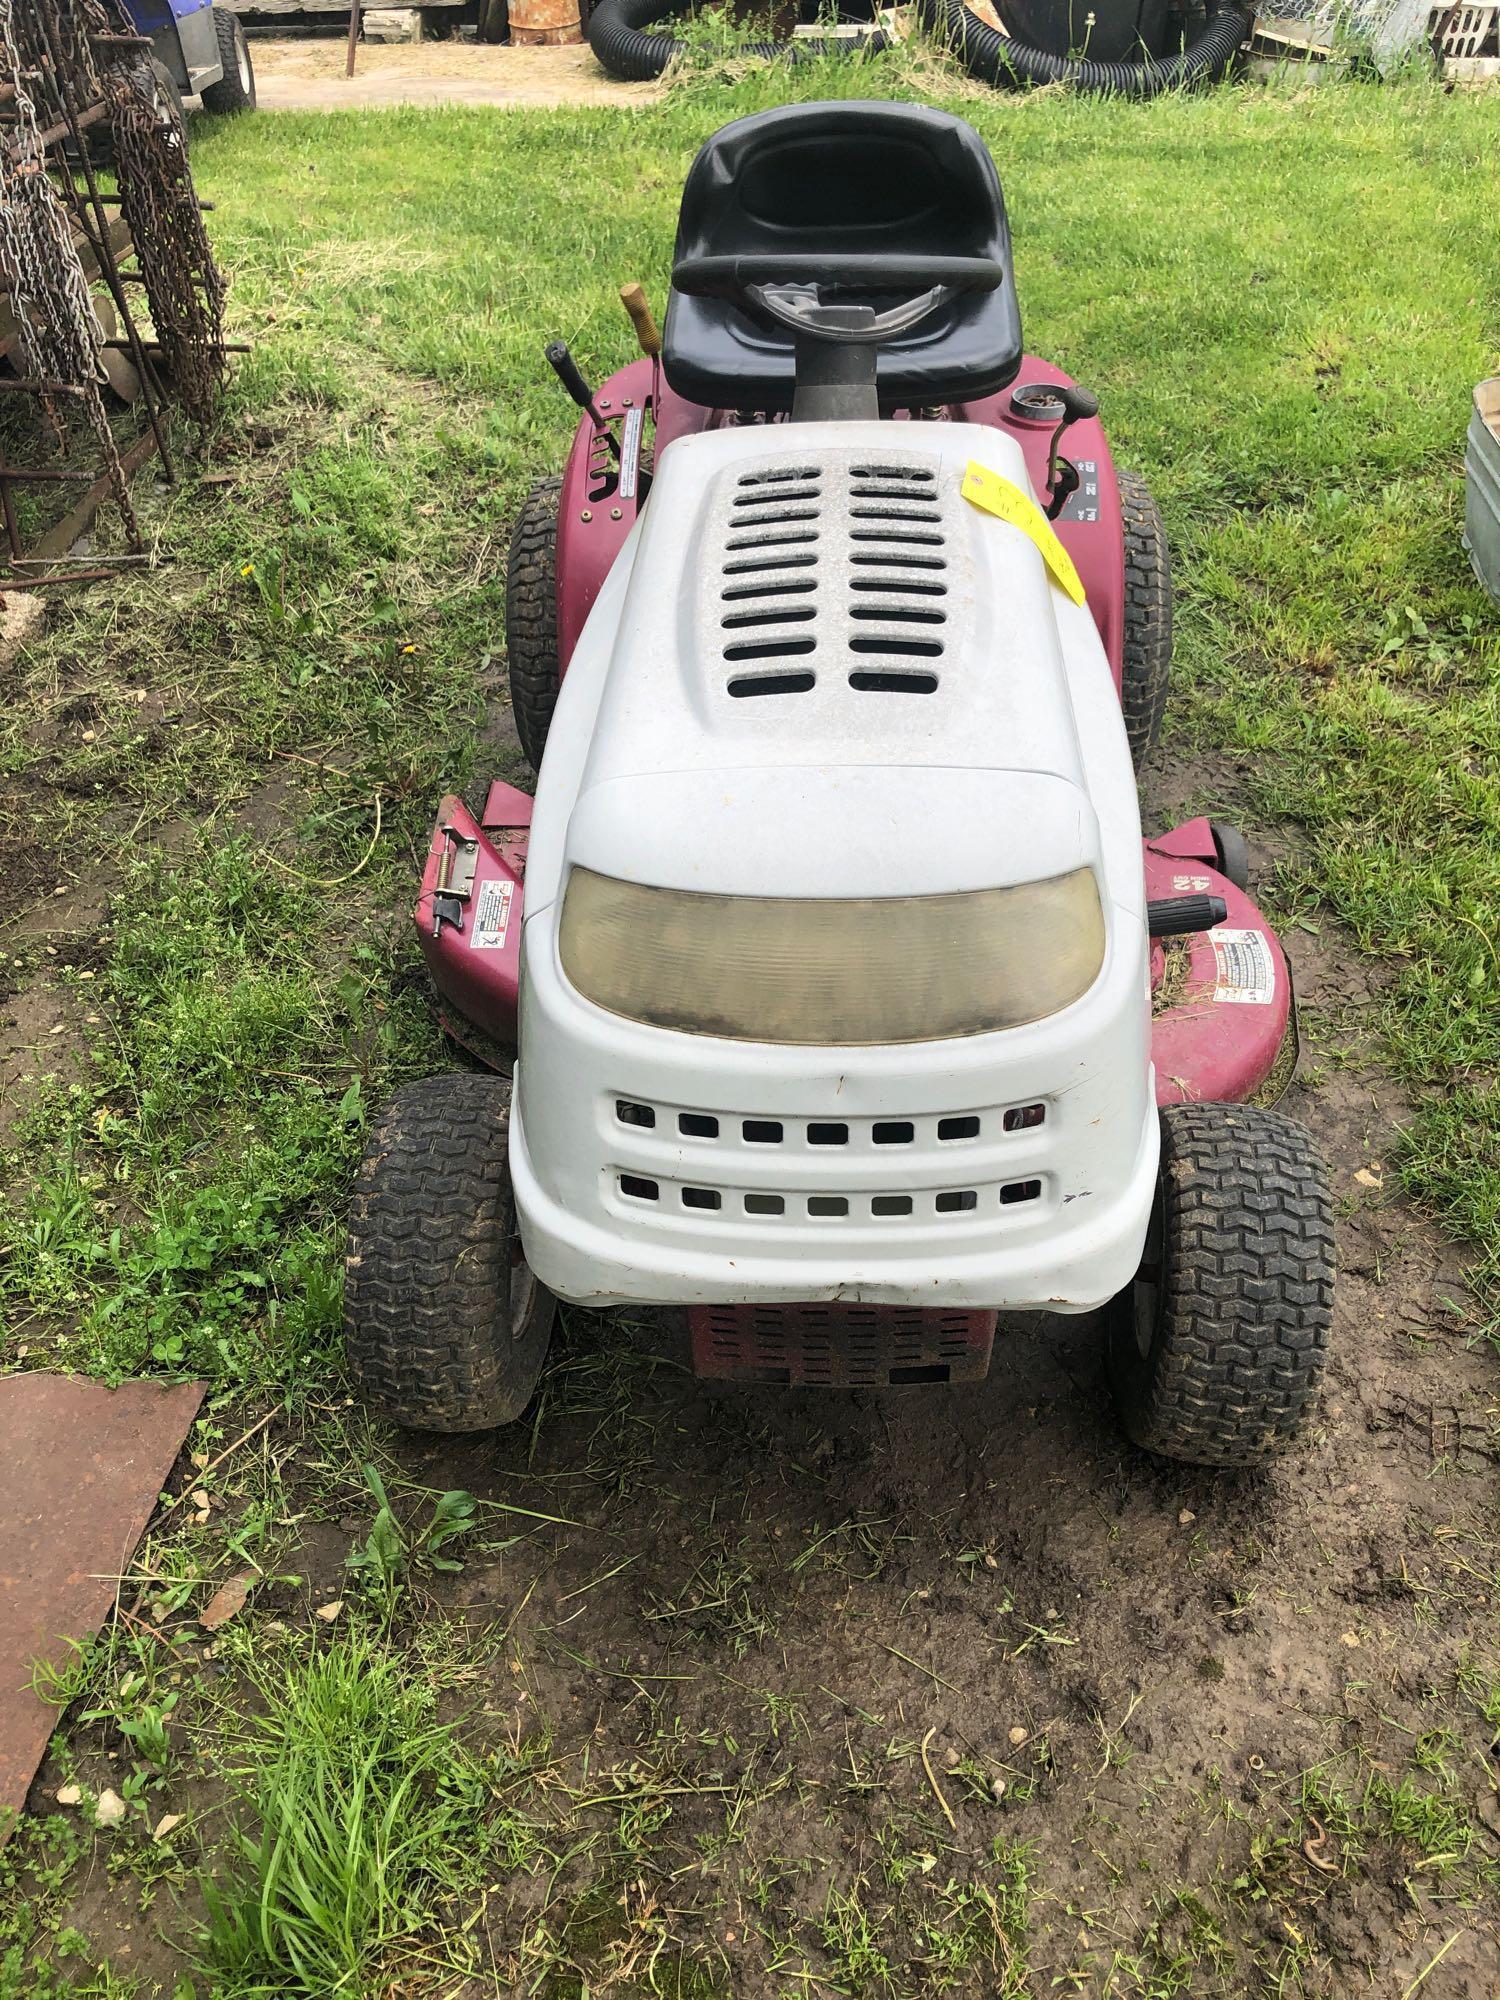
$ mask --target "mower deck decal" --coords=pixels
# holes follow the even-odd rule
[[[514,883],[497,878],[483,882],[476,898],[473,929],[470,938],[470,949],[503,949],[506,943],[514,894]]]
[[[1277,988],[1274,961],[1263,933],[1256,930],[1219,927],[1209,932],[1217,966],[1217,983],[1212,997],[1219,1002],[1267,1005],[1273,1002]]]
[[[1036,545],[1053,577],[1075,604],[1082,606],[1087,596],[1074,564],[1042,510],[1019,486],[986,466],[972,460],[966,465],[961,492],[974,506],[1021,530]]]

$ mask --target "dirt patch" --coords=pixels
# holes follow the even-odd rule
[[[499,47],[451,40],[409,45],[361,44],[353,80],[345,77],[345,47],[342,38],[277,40],[254,38],[252,45],[260,107],[267,110],[317,111],[409,104],[473,104],[530,108],[587,104],[644,104],[660,96],[658,85],[621,84],[608,76],[587,46],[549,48]]]

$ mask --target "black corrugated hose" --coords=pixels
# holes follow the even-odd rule
[[[600,0],[589,16],[588,39],[601,64],[612,76],[625,81],[646,81],[660,76],[683,45],[671,34],[648,34],[641,31],[678,13],[689,11],[691,0]],[[736,48],[736,53],[768,61],[780,59],[795,61],[856,50],[880,51],[888,46],[888,38],[880,31],[850,39],[799,39],[782,43],[752,42]]]
[[[1084,91],[1144,98],[1219,79],[1251,30],[1252,14],[1238,6],[1211,5],[1206,25],[1197,40],[1173,57],[1130,63],[1066,58],[1036,49],[992,29],[969,10],[962,0],[916,0],[917,12],[927,26],[946,42],[964,68],[996,87],[1064,82]]]

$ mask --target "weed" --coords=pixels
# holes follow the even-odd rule
[[[286,2000],[386,1990],[403,1955],[449,1900],[474,1889],[486,1855],[483,1822],[488,1790],[483,1769],[436,1717],[433,1689],[376,1642],[356,1633],[281,1671],[257,1670],[253,1677],[263,1711],[252,1724],[229,1778],[237,1803],[230,1845],[202,1875],[206,1920],[199,1953],[223,2000],[274,1992]]]
[[[383,1479],[376,1466],[368,1462],[362,1467],[365,1481],[377,1504],[377,1511],[364,1544],[351,1552],[346,1563],[387,1622],[393,1617],[410,1576],[426,1571],[457,1572],[463,1563],[443,1550],[472,1529],[478,1505],[471,1494],[457,1489],[439,1493],[428,1520],[416,1529],[403,1524],[395,1514]]]
[[[136,1755],[157,1775],[165,1774],[173,1762],[174,1748],[166,1726],[180,1698],[175,1689],[158,1701],[143,1702],[133,1715],[117,1715],[116,1724],[122,1737]]]
[[[862,1899],[863,1883],[857,1880],[848,1890],[829,1887],[818,1930],[836,1981],[858,1996],[889,1990],[893,1986],[892,1967],[881,1942],[879,1920],[871,1916]]]

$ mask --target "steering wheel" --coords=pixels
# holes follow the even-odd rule
[[[672,273],[673,288],[688,295],[723,298],[810,338],[840,344],[878,344],[909,330],[957,295],[993,291],[1004,281],[1004,268],[994,259],[979,257],[855,253],[832,255],[773,252],[698,256],[679,260]],[[850,295],[911,293],[898,305],[879,313],[870,305],[849,302]]]

